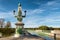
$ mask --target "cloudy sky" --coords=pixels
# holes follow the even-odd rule
[[[18,22],[17,21],[13,14],[13,10],[17,10],[16,11],[17,14],[18,6],[18,2],[19,2],[22,4],[22,12],[24,16],[24,12],[23,11],[26,10],[27,10],[27,13],[26,18],[23,19],[23,21],[25,24],[24,28],[25,27],[30,27],[30,28],[34,27],[32,28],[37,27],[42,25],[46,25],[50,27],[60,27],[60,0],[0,0],[0,18],[4,18],[6,22],[7,21],[11,21],[12,25],[12,27],[15,27],[14,23]]]

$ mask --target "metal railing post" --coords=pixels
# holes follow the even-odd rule
[[[56,40],[56,34],[54,32],[54,40]]]

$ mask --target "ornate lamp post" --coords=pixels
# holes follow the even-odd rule
[[[23,29],[24,31],[24,23],[22,23],[23,18],[27,17],[26,16],[26,10],[24,11],[25,13],[24,17],[22,14],[21,4],[19,2],[18,7],[18,14],[16,16],[15,11],[14,9],[13,13],[18,22],[16,24],[15,22],[16,28],[16,30],[15,37],[19,37],[21,35],[19,34],[23,34],[21,33]]]

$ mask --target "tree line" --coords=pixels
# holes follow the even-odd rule
[[[41,26],[40,26],[37,28],[24,28],[27,30],[60,30],[60,28],[55,28],[43,25]]]

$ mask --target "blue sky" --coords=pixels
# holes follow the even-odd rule
[[[7,21],[11,21],[12,25],[12,27],[15,27],[15,25],[14,25],[17,21],[15,17],[14,16],[12,11],[15,10],[16,10],[16,14],[17,13],[18,7],[18,3],[19,1],[22,5],[22,13],[24,14],[23,10],[24,11],[25,10],[27,10],[27,13],[26,18],[23,19],[23,21],[25,24],[24,28],[25,27],[30,27],[30,28],[34,27],[32,28],[37,27],[42,25],[46,25],[50,27],[60,27],[60,0],[0,0],[0,18],[4,18],[6,22]]]

